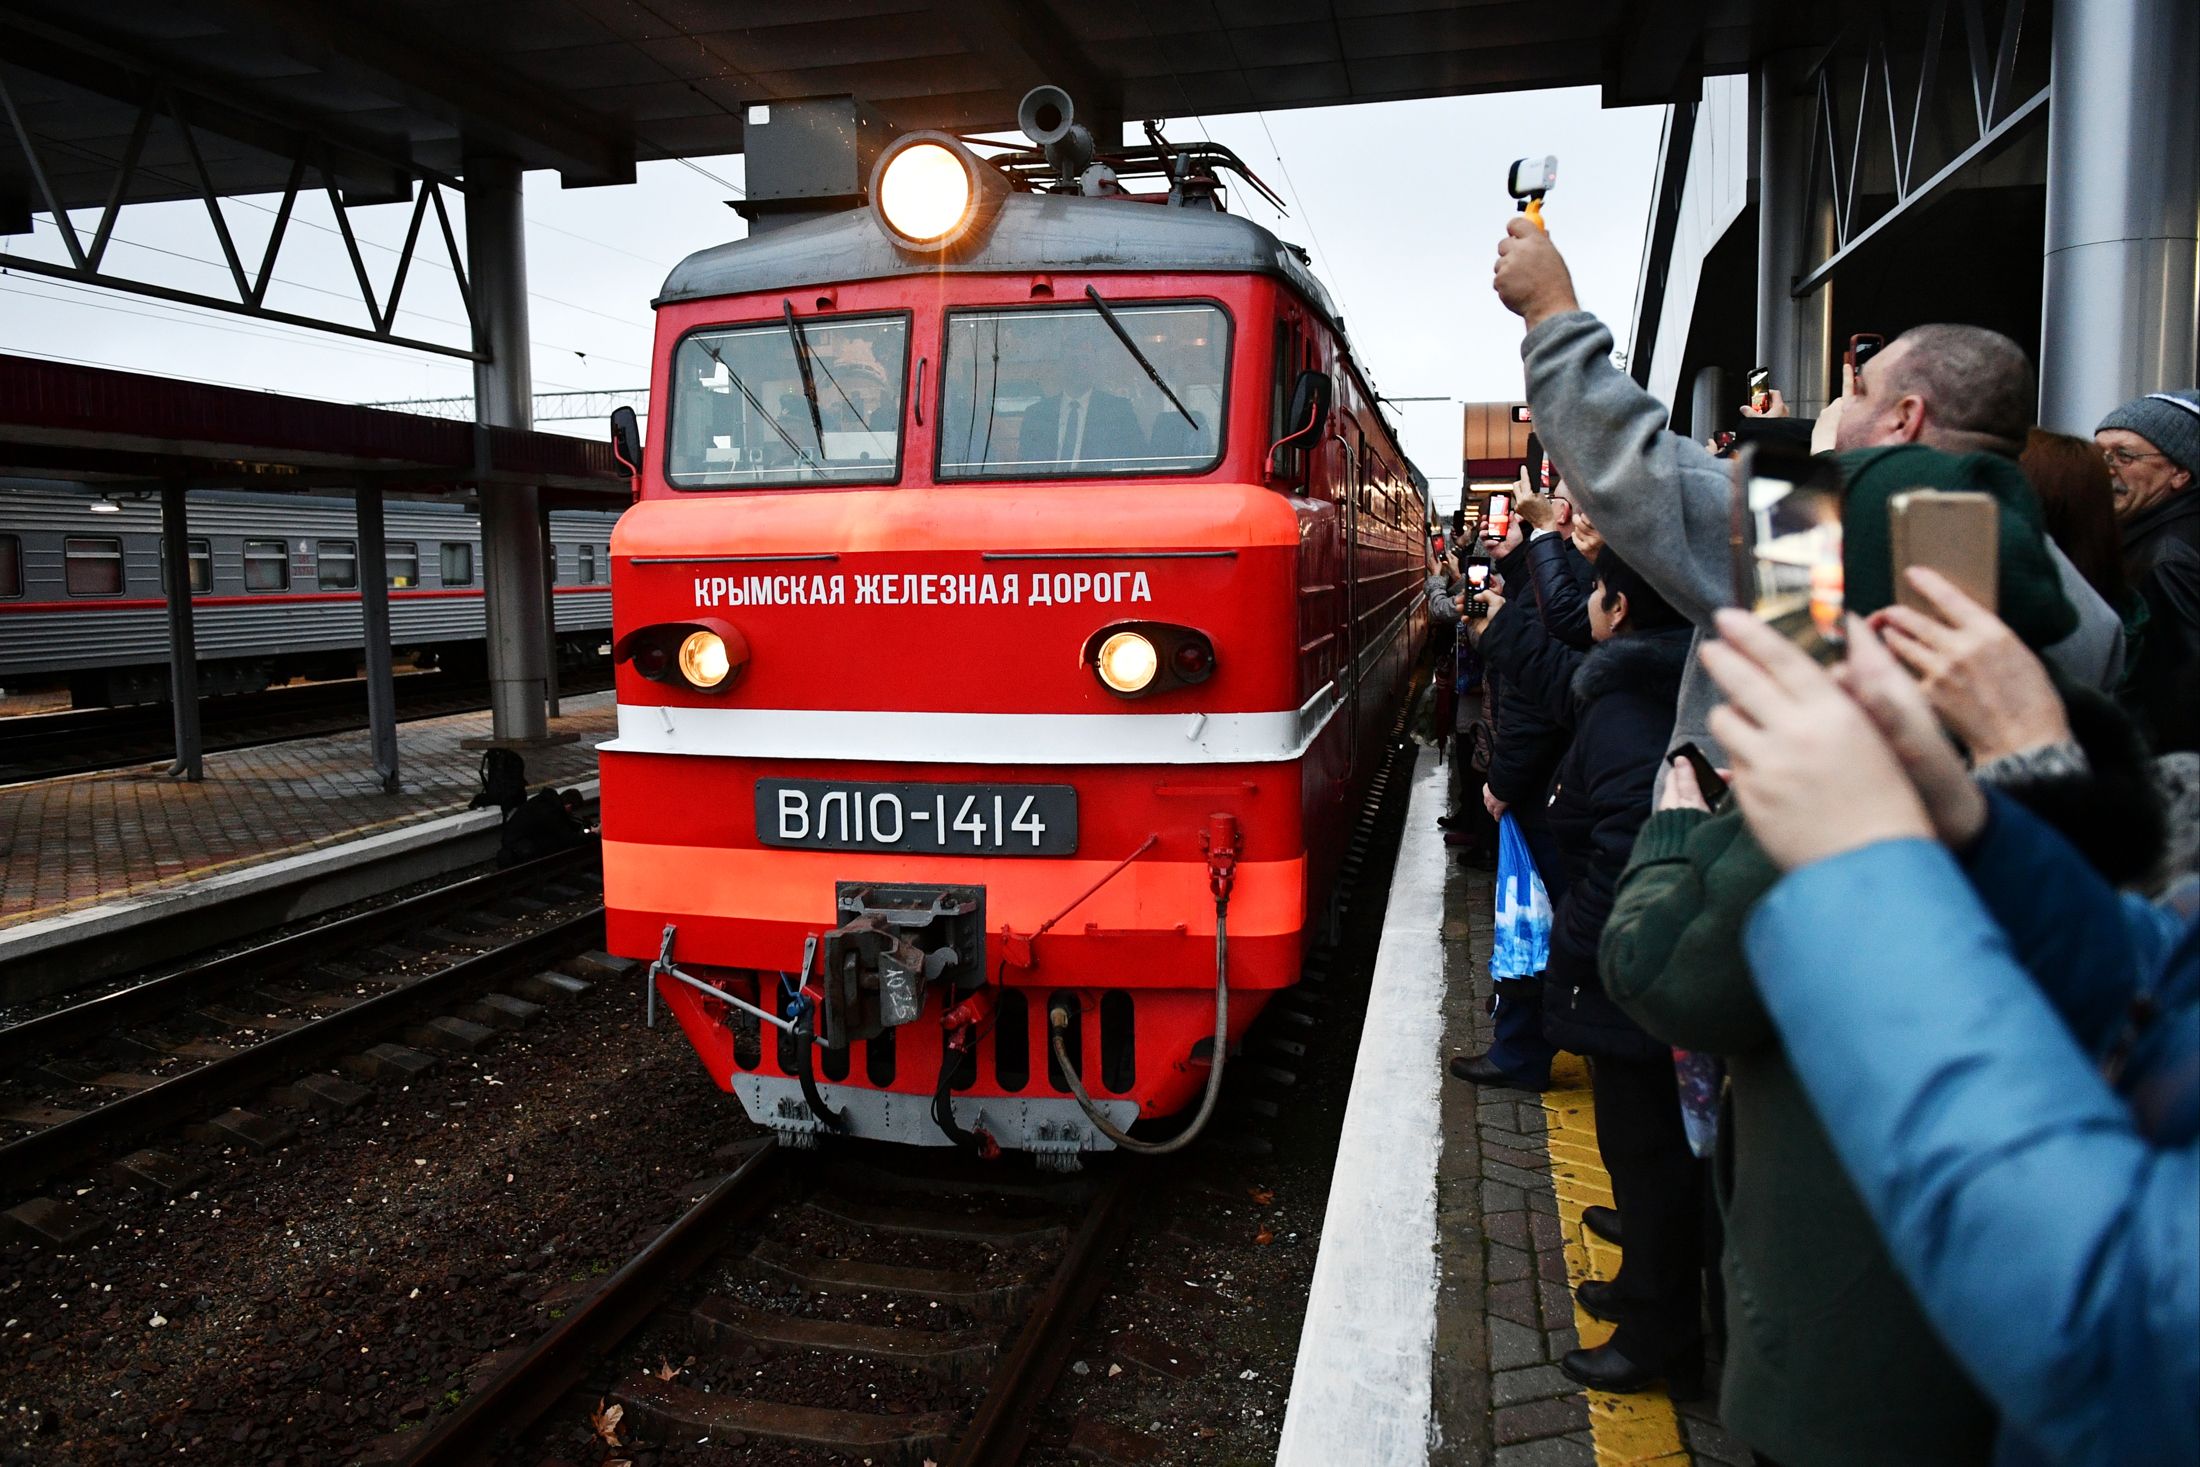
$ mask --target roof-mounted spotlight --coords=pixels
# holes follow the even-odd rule
[[[1006,177],[974,154],[956,138],[942,132],[924,131],[904,135],[885,147],[874,168],[870,191],[872,207],[883,228],[899,247],[910,252],[940,254],[982,237],[1010,189]]]

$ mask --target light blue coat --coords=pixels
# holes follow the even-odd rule
[[[2003,1462],[2184,1467],[2200,1462],[2200,925],[2115,894],[2059,835],[2013,802],[1993,794],[1989,827],[1963,862],[1930,841],[1887,841],[1798,869],[1781,880],[1750,917],[1745,944],[1765,1004],[1846,1168],[1931,1322],[2003,1416]],[[2135,1026],[2135,1000],[2154,1014]]]

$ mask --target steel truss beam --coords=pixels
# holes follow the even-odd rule
[[[47,171],[40,139],[32,133],[0,69],[0,114],[20,148],[32,184],[69,257],[65,264],[10,254],[7,269],[475,361],[486,360],[466,271],[444,197],[446,189],[464,194],[463,181],[413,163],[381,162],[408,190],[414,209],[386,298],[377,295],[351,224],[340,175],[357,173],[337,165],[337,156],[357,157],[351,146],[304,130],[287,134],[290,169],[270,235],[256,269],[248,268],[236,245],[200,144],[201,111],[227,106],[154,77],[142,88],[131,133],[89,241],[79,231]],[[103,261],[118,217],[128,200],[150,130],[164,117],[176,126],[192,166],[188,187],[204,204],[236,292],[233,298],[186,290],[107,271]],[[296,203],[311,173],[325,193],[354,270],[369,327],[269,307],[265,299]],[[461,347],[398,333],[395,320],[427,215],[431,207],[468,321],[468,345]]]
[[[1840,44],[1829,49],[1811,77],[1815,103],[1803,238],[1811,238],[1810,217],[1830,206],[1833,248],[1823,261],[1804,260],[1790,294],[1799,299],[1814,293],[1860,252],[1878,246],[1913,219],[1920,208],[1970,170],[1992,158],[2045,117],[2049,95],[2046,87],[2021,100],[2014,96],[2017,60],[2028,26],[2045,7],[2036,0],[2002,0],[2000,29],[1990,35],[1985,20],[1986,0],[1930,0],[1922,29],[1916,83],[1904,105],[1897,86],[1896,53],[1889,37],[1888,10],[1874,7],[1861,16],[1863,66],[1853,119],[1844,110],[1836,81],[1835,66],[1854,51]],[[1955,84],[1968,86],[1971,141],[1926,179],[1917,178],[1921,141],[1941,100],[1943,54],[1952,10],[1963,31],[1964,74]],[[1871,161],[1888,164],[1894,186],[1894,204],[1867,225],[1858,223],[1857,204],[1860,184]],[[1876,112],[1883,112],[1885,154],[1869,153],[1865,144]]]
[[[533,422],[582,420],[588,418],[607,417],[614,408],[624,405],[646,412],[649,388],[605,389],[533,393]],[[475,414],[475,400],[471,395],[372,402],[362,406],[458,421],[473,421]]]

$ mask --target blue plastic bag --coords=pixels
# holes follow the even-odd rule
[[[1494,930],[1489,970],[1494,980],[1522,978],[1541,973],[1547,964],[1553,910],[1527,843],[1510,811],[1500,818]]]

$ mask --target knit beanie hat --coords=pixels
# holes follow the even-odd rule
[[[2200,388],[2151,393],[2125,403],[2106,415],[2095,430],[2126,429],[2149,441],[2171,462],[2200,478]]]
[[[1998,500],[1998,616],[2035,652],[2059,641],[2078,628],[2078,613],[2062,591],[2060,574],[2049,551],[2037,497],[2015,460],[1991,453],[1952,454],[1917,444],[1846,451],[1835,456],[1844,473],[1843,524],[1844,605],[1864,617],[1895,601],[1889,501],[1897,494],[1916,488],[1984,492]]]

